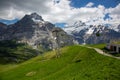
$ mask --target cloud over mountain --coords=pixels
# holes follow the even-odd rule
[[[82,7],[77,8],[70,5],[71,1],[72,0],[1,0],[0,5],[0,18],[4,18],[9,19],[19,18],[23,17],[23,15],[27,13],[29,14],[33,12],[36,12],[40,14],[45,19],[52,22],[53,23],[60,23],[65,22],[70,24],[76,21],[80,20],[84,22],[89,22],[89,24],[109,23],[107,22],[109,22],[113,24],[118,24],[120,20],[120,3],[115,7],[111,8],[107,8],[103,5],[94,6],[95,3],[91,2]],[[107,15],[105,14],[109,14],[110,19],[109,17],[108,19],[104,20],[104,17]]]

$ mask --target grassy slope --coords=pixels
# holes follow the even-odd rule
[[[73,46],[69,47],[66,47],[62,49],[62,54],[60,58],[55,58],[55,53],[53,52],[49,52],[43,55],[44,56],[39,56],[23,63],[13,67],[14,68],[10,68],[5,71],[0,72],[0,80],[119,80],[120,78],[120,60],[115,59],[101,55],[97,53],[92,49],[90,49],[78,46]]]
[[[93,44],[89,45],[85,45],[88,46],[96,48],[102,49],[107,45],[105,44]]]

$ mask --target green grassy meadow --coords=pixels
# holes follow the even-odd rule
[[[95,48],[104,49],[106,45],[107,44],[90,44],[88,45],[88,44],[84,46],[87,46],[94,47]]]
[[[23,63],[19,64],[5,64],[7,65],[1,64],[0,67],[0,80],[120,80],[120,60],[98,54],[94,49],[89,49],[81,46],[77,46],[77,45],[75,46],[71,46],[62,48],[61,51],[61,57],[57,58],[55,52],[53,51],[45,53],[44,54],[31,59]]]

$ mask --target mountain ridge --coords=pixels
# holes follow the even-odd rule
[[[87,24],[81,21],[78,21],[78,24],[76,21],[73,25],[63,28],[67,33],[71,35],[81,44],[93,44],[106,43],[110,42],[112,40],[120,40],[120,33],[119,24],[117,30],[117,31],[112,28],[110,27],[112,26],[104,25],[85,25]]]
[[[34,47],[35,48],[36,48],[41,45],[42,47],[46,48],[50,48],[51,44],[52,44],[53,47],[54,45],[54,43],[50,41],[53,41],[49,39],[51,39],[49,32],[50,33],[52,34],[52,30],[56,28],[55,25],[47,21],[44,21],[41,16],[40,17],[37,13],[33,13],[29,15],[25,15],[22,19],[18,21],[14,24],[8,25],[6,30],[5,28],[5,32],[4,30],[2,30],[6,33],[2,34],[1,32],[0,40],[8,40],[15,39],[19,41],[20,42],[24,42]],[[60,38],[61,35],[65,36],[62,38],[61,36],[61,41],[65,43],[65,44],[62,45],[62,46],[73,44],[73,38],[72,38],[65,32],[61,29],[58,29],[62,32],[58,33]],[[55,36],[56,35],[52,36],[55,37]]]

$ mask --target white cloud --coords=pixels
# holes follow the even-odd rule
[[[90,2],[85,6],[87,7],[91,7],[95,4],[91,2]]]
[[[107,13],[111,14],[109,16],[113,19],[109,19],[108,22],[112,24],[120,24],[120,4],[119,4],[114,8],[112,8],[106,9],[106,13]]]
[[[30,14],[30,12],[26,12],[21,10],[13,9],[15,8],[11,7],[7,10],[6,11],[8,14],[5,16],[2,17],[5,18],[9,20],[12,19],[18,18],[22,18],[26,13],[29,14]]]
[[[69,5],[70,1],[66,0],[61,0],[61,2],[59,4],[55,5],[51,5],[51,3],[49,3],[50,9],[51,9],[49,14],[44,14],[45,16],[44,18],[47,20],[54,22],[66,22],[70,24],[72,24],[76,21],[80,20],[86,22],[95,20],[98,24],[98,20],[102,21],[103,23],[102,19],[104,18],[105,14],[105,7],[101,5],[100,5],[97,7],[88,7],[74,8]],[[95,23],[94,21],[93,23]]]
[[[71,24],[76,21],[80,20],[84,22],[89,22],[89,24],[95,24],[108,23],[108,22],[113,24],[114,23],[120,23],[117,21],[120,21],[120,4],[115,7],[116,8],[112,8],[106,9],[103,5],[99,5],[96,7],[91,7],[95,4],[91,2],[86,5],[85,7],[75,8],[70,6],[69,3],[70,5],[70,0],[22,0],[25,2],[13,2],[11,7],[9,6],[11,8],[6,8],[2,9],[0,8],[2,11],[1,13],[0,11],[0,16],[1,18],[12,19],[17,18],[15,17],[19,18],[23,17],[23,15],[34,12],[36,12],[42,16],[44,20],[50,21],[50,22],[54,23],[58,23],[65,22],[69,24]],[[103,18],[104,18],[106,13],[109,13],[111,18],[113,19],[108,19],[104,20]],[[54,4],[54,1],[61,1],[58,3]],[[12,0],[14,1],[16,0]]]

